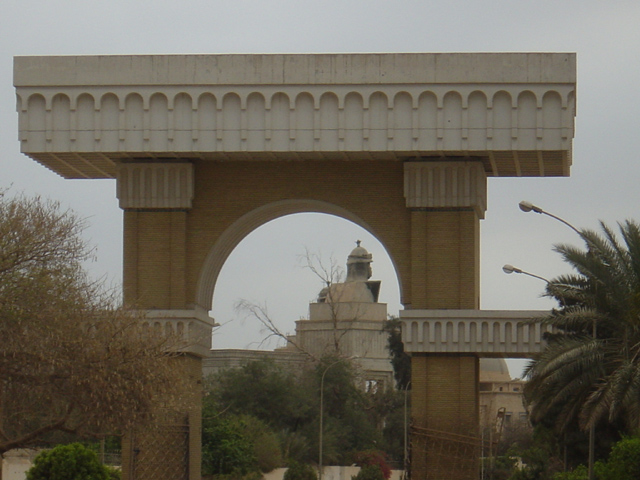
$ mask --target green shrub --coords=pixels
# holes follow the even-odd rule
[[[108,465],[106,466],[109,477],[109,480],[121,480],[122,478],[122,471],[118,468],[111,466]]]
[[[633,438],[625,438],[614,444],[611,451],[602,476],[602,480],[636,480],[640,478],[640,436]]]
[[[608,458],[607,462],[603,462],[599,461],[594,464],[595,477],[599,480],[636,480],[640,478],[640,437],[633,438],[625,438],[614,444]],[[573,471],[554,474],[553,480],[588,480],[588,471],[587,467],[583,465],[579,465]]]
[[[352,476],[352,480],[386,480],[382,469],[379,465],[373,464],[369,464],[362,466],[358,474],[354,476]]]
[[[289,466],[284,475],[284,480],[317,480],[317,476],[316,471],[313,467],[307,464],[292,461]]]
[[[230,417],[217,417],[204,424],[202,434],[202,466],[203,474],[218,476],[230,475],[234,477],[241,477],[258,469],[252,441],[243,433],[246,425],[240,417],[232,416]]]
[[[254,472],[267,473],[283,465],[280,443],[276,434],[262,421],[249,415],[214,415],[209,411],[210,416],[203,418],[202,451],[202,471],[204,475],[243,477]]]
[[[282,453],[278,436],[262,421],[254,417],[246,415],[240,416],[243,426],[243,433],[245,437],[251,439],[256,465],[260,472],[267,473],[283,465]]]
[[[356,464],[361,467],[373,465],[379,467],[382,472],[384,479],[387,480],[391,477],[391,469],[387,462],[387,458],[385,453],[380,451],[374,450],[368,450],[366,451],[360,452],[355,455]]]
[[[108,468],[101,464],[95,452],[79,443],[55,446],[55,448],[42,452],[34,459],[34,463],[27,473],[27,480],[111,480],[115,477],[111,476]]]
[[[572,471],[556,473],[553,477],[553,480],[588,480],[588,468],[584,465],[579,465]]]

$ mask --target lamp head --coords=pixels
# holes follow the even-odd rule
[[[526,201],[520,201],[519,206],[520,210],[526,213],[533,211],[533,212],[538,213],[543,213],[543,209],[534,205],[530,202]]]
[[[515,273],[519,273],[523,272],[519,269],[509,264],[505,264],[502,268],[503,272],[507,274]]]

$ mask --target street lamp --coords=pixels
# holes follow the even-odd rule
[[[411,385],[411,380],[405,385],[404,400],[404,453],[404,463],[403,468],[404,472],[402,478],[407,480],[408,476],[407,474],[409,458],[408,445],[408,392]]]
[[[320,406],[319,429],[319,480],[322,480],[323,468],[323,400],[324,382],[325,376],[328,370],[332,367],[344,361],[348,360],[352,360],[359,357],[355,356],[353,356],[346,358],[341,358],[335,361],[326,367],[323,372],[321,377],[320,390]]]
[[[533,212],[546,215],[562,223],[574,231],[582,239],[586,242],[588,247],[590,248],[591,244],[581,231],[565,220],[544,210],[540,207],[533,204],[527,201],[521,201],[519,204],[519,209],[526,213],[533,211]],[[595,428],[593,424],[589,430],[589,441],[588,464],[588,480],[594,480],[595,476],[594,469],[595,432]],[[516,268],[509,272],[504,268],[512,266],[506,265],[502,268],[505,273],[510,273],[514,272],[527,274],[526,272],[518,272]],[[596,339],[596,325],[594,319],[593,330],[593,338]],[[529,273],[528,275],[538,278],[543,278]],[[547,283],[551,283],[548,280],[544,279]]]
[[[540,207],[533,204],[527,201],[520,201],[519,206],[520,210],[526,213],[533,212],[546,215],[562,223],[570,228],[575,232],[582,238],[584,239],[582,232],[565,220],[559,217],[544,210]]]
[[[520,269],[509,264],[505,264],[502,268],[503,272],[507,274],[515,273],[522,274],[535,278],[540,279],[548,284],[552,283],[547,279],[545,278]]]

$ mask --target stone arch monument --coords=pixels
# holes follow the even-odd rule
[[[574,53],[400,54],[222,55],[15,57],[14,71],[21,151],[65,178],[116,178],[118,197],[124,213],[124,297],[146,309],[150,321],[173,326],[190,339],[203,339],[183,353],[185,373],[192,379],[192,410],[171,423],[185,428],[160,434],[172,439],[175,456],[163,455],[162,474],[153,471],[154,451],[163,448],[141,434],[129,436],[124,478],[140,480],[148,478],[200,479],[199,369],[213,320],[207,314],[218,272],[233,247],[254,228],[281,215],[303,211],[334,213],[365,227],[381,241],[395,264],[402,295],[405,346],[413,355],[413,419],[416,430],[412,462],[413,478],[477,478],[477,455],[467,452],[468,462],[458,461],[447,445],[439,450],[433,438],[452,445],[478,428],[478,357],[483,356],[526,356],[540,349],[540,327],[524,322],[533,312],[479,312],[479,223],[486,209],[486,177],[565,176],[569,174],[575,110],[576,64]],[[447,463],[460,465],[456,472],[442,470]]]

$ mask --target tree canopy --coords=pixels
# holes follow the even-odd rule
[[[314,463],[318,462],[319,436],[320,385],[323,385],[323,461],[325,465],[354,463],[357,452],[369,450],[382,450],[399,462],[402,458],[403,418],[404,393],[390,389],[367,392],[359,382],[356,368],[350,360],[328,355],[295,374],[286,371],[276,364],[268,360],[250,362],[241,368],[226,370],[206,381],[206,393],[204,403],[204,430],[225,418],[243,414],[257,418],[278,435],[283,459],[287,463],[293,462]]]
[[[142,331],[140,319],[132,312],[119,308],[114,297],[83,271],[83,263],[94,254],[82,237],[84,221],[54,202],[21,196],[10,197],[0,190],[0,339],[0,454],[10,449],[40,444],[54,432],[89,435],[115,432],[151,418],[155,409],[161,403],[169,404],[181,383],[179,373],[167,355],[175,339]]]
[[[387,334],[387,347],[394,372],[394,378],[398,389],[403,390],[409,389],[411,381],[411,358],[404,350],[404,346],[401,333],[402,322],[398,317],[390,316],[384,323],[383,329]]]
[[[619,224],[620,237],[609,227],[601,222],[601,233],[581,229],[580,234],[585,243],[584,249],[568,245],[558,245],[554,248],[573,269],[574,273],[555,278],[547,284],[546,294],[556,299],[559,306],[544,320],[555,327],[557,333],[547,336],[548,345],[527,368],[526,373],[529,380],[524,389],[525,396],[531,407],[531,418],[536,422],[553,416],[561,430],[565,430],[575,421],[585,429],[600,421],[619,425],[623,430],[632,431],[640,425],[640,226],[632,220]]]

